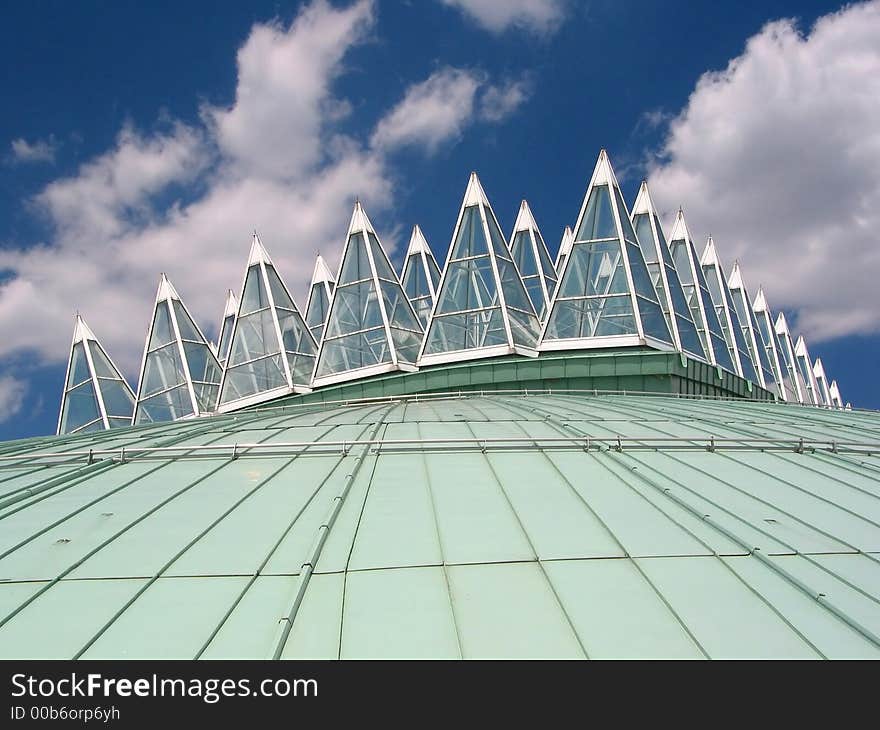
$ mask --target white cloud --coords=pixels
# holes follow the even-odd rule
[[[512,114],[527,100],[531,93],[531,82],[526,79],[517,79],[500,85],[488,87],[479,103],[479,115],[481,119],[490,122],[498,122],[504,120]]]
[[[524,80],[511,81],[498,86],[489,84],[485,72],[444,67],[422,82],[410,86],[402,100],[379,122],[372,135],[371,144],[373,148],[386,151],[409,146],[418,146],[431,155],[443,144],[460,137],[464,129],[476,119],[484,122],[497,123],[510,116],[529,96],[529,84]]]
[[[550,33],[558,28],[565,16],[567,0],[441,0],[444,4],[458,9],[491,33],[502,33],[511,28],[518,28],[539,35]]]
[[[0,423],[6,422],[16,416],[20,411],[23,405],[25,395],[27,391],[27,383],[12,376],[4,374],[0,376]]]
[[[50,163],[54,163],[58,145],[54,137],[50,136],[47,140],[37,140],[31,143],[23,138],[18,138],[11,141],[11,155],[10,160],[14,163],[36,163],[41,162]]]
[[[791,19],[769,23],[748,42],[742,55],[732,60],[725,70],[703,75],[683,111],[671,122],[660,159],[654,163],[649,178],[656,201],[670,212],[682,204],[695,235],[713,235],[727,267],[739,258],[752,291],[763,283],[772,307],[797,310],[797,327],[813,340],[880,331],[880,298],[876,295],[880,274],[880,204],[880,43],[880,3],[872,2],[848,7],[819,19],[807,35],[801,34]]]
[[[437,87],[430,79],[405,90],[402,101],[377,122],[374,134],[397,127],[400,138],[384,131],[383,147],[341,133],[339,124],[351,102],[334,94],[333,81],[344,72],[346,53],[369,37],[374,25],[372,3],[362,0],[342,9],[316,0],[285,29],[276,23],[255,25],[238,54],[238,84],[234,103],[228,107],[203,108],[204,126],[165,121],[162,128],[148,135],[126,126],[107,152],[86,163],[72,176],[51,182],[36,198],[37,209],[46,213],[56,233],[41,246],[0,249],[0,359],[28,350],[44,362],[61,362],[67,357],[73,313],[79,309],[115,360],[132,378],[136,376],[159,273],[165,270],[199,322],[213,332],[222,312],[225,288],[239,289],[253,229],[257,230],[301,306],[318,250],[334,265],[340,253],[354,197],[359,195],[370,213],[382,212],[391,201],[393,175],[386,156],[390,148],[416,136],[435,145],[452,139],[477,118],[475,96],[491,88],[482,71],[471,72],[479,88],[445,120],[447,133],[431,133],[428,124],[405,135],[391,119],[421,89]],[[392,249],[397,230],[393,227],[382,239]]]

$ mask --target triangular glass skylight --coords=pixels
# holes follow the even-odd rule
[[[562,238],[557,255],[554,267],[558,277],[561,273],[565,265],[565,261],[570,254],[573,243],[574,234],[570,226],[565,226]]]
[[[639,240],[646,264],[676,348],[700,359],[708,360],[690,310],[655,208],[648,189],[647,182],[643,181],[632,210],[632,222]]]
[[[796,341],[794,351],[799,372],[806,386],[807,396],[806,402],[815,405],[822,405],[821,399],[813,369],[813,362],[810,356],[804,337],[801,334]]]
[[[257,403],[291,392],[308,392],[317,350],[317,346],[288,290],[282,281],[259,237],[254,234],[234,327],[229,355],[223,375],[218,410],[225,412]]]
[[[798,364],[794,346],[784,313],[780,312],[777,317],[774,327],[782,347],[782,354],[786,366],[791,374],[797,395],[797,401],[803,404],[812,402],[804,379]]]
[[[320,343],[322,338],[330,307],[330,303],[335,285],[334,279],[322,256],[318,255],[313,274],[306,310],[305,321],[316,343]]]
[[[778,386],[778,394],[787,402],[800,402],[797,386],[796,372],[790,370],[785,358],[784,347],[781,336],[777,333],[769,307],[762,288],[760,287],[752,305],[752,309],[764,350]]]
[[[169,280],[161,274],[151,326],[148,332],[140,374],[133,424],[170,421],[211,412],[215,409],[222,369],[212,349],[189,313]]]
[[[439,292],[419,358],[419,365],[424,365],[514,353],[535,356],[540,324],[491,206],[476,175],[472,172],[457,221],[441,278]]]
[[[565,259],[549,314],[544,325],[540,346],[541,350],[557,350],[602,347],[647,345],[661,349],[672,349],[674,345],[641,249],[606,152],[601,150],[578,217],[570,256]]]
[[[720,324],[737,374],[755,383],[760,382],[743,336],[742,327],[733,304],[729,289],[719,260],[714,242],[710,235],[701,260],[701,265]]]
[[[232,335],[235,317],[238,309],[238,302],[234,292],[230,289],[227,294],[223,317],[220,329],[220,334],[216,352],[219,364],[223,367],[227,359],[232,339]]]
[[[702,343],[708,361],[733,373],[737,372],[730,355],[702,268],[697,257],[692,238],[681,209],[679,209],[670,237],[670,252],[686,298],[688,306]]]
[[[402,272],[401,281],[404,290],[423,327],[426,326],[435,301],[440,279],[440,271],[432,252],[419,226],[415,225],[412,232]]]
[[[813,367],[813,371],[817,385],[817,391],[821,405],[828,406],[832,405],[829,385],[821,358],[817,358]]]
[[[81,316],[77,314],[59,416],[57,434],[64,434],[103,430],[131,424],[135,398],[133,392]]]
[[[350,225],[314,376],[314,385],[325,385],[396,370],[414,370],[423,331],[418,319],[360,202],[355,205]]]
[[[841,395],[836,380],[832,380],[829,389],[829,394],[832,407],[840,409],[844,407]]]
[[[778,384],[774,370],[770,362],[757,322],[743,278],[741,269],[737,260],[727,283],[734,307],[749,354],[757,372],[759,385],[777,395],[781,395],[781,388]]]
[[[512,257],[516,264],[526,289],[539,320],[543,320],[549,310],[549,306],[557,283],[557,275],[549,256],[547,248],[536,222],[526,201],[523,199],[513,230],[510,247]]]

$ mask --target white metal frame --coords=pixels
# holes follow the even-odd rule
[[[360,202],[356,201],[339,266],[324,332],[315,361],[312,378],[312,387],[319,387],[336,384],[379,374],[397,371],[417,371],[416,365],[400,359],[391,330],[390,318],[386,310],[382,287],[368,233],[372,233],[385,260],[388,270],[393,273],[401,295],[400,303],[409,308],[415,322],[420,328],[422,335],[421,322],[404,291],[377,234]],[[376,294],[387,346],[392,362],[356,368],[320,377],[316,375],[327,343],[326,330],[332,318],[338,292],[353,282],[341,283],[342,270],[353,235],[362,236],[370,270],[370,277],[359,281],[372,281]]]
[[[61,435],[61,430],[64,406],[71,392],[77,387],[81,387],[86,381],[80,383],[68,388],[68,381],[76,344],[82,343],[91,385],[93,389],[99,413],[99,417],[65,433],[69,434],[78,433],[100,420],[105,430],[111,429],[110,418],[105,405],[101,385],[94,364],[90,342],[94,342],[101,346],[97,339],[80,314],[76,314],[73,334],[64,381],[64,386],[56,429],[56,435]],[[111,367],[130,396],[133,404],[133,414],[136,404],[136,398],[135,394],[122,374],[105,349],[101,347],[104,355]],[[121,421],[123,416],[112,416]]]
[[[295,308],[294,310],[302,322],[303,329],[317,351],[317,346],[294,300],[269,256],[258,235],[254,232],[251,248],[240,291],[239,301],[230,344],[230,354],[239,325],[248,275],[252,268],[257,267],[269,304],[268,308],[271,313],[274,331],[285,375],[286,385],[256,393],[223,403],[221,401],[229,370],[233,369],[242,363],[230,367],[229,356],[224,364],[218,395],[217,412],[224,413],[252,405],[289,393],[308,393],[312,390],[307,384],[294,383],[280,326],[276,305],[266,269],[266,265],[272,265],[279,282]],[[271,357],[273,353],[264,357]]]
[[[177,301],[189,318],[202,342],[206,346],[209,356],[213,357],[222,381],[223,368],[194,318],[164,272],[160,276],[156,298],[143,352],[138,384],[137,396],[132,417],[132,425],[136,424],[139,409],[143,401],[152,398],[165,391],[158,391],[142,398],[142,390],[144,383],[145,369],[158,308],[162,303],[166,306],[183,372],[186,383],[177,383],[172,386],[168,386],[167,391],[185,384],[189,395],[193,413],[178,420],[195,417],[213,412],[200,408],[195,392],[194,383],[178,322],[177,315],[173,302]],[[220,383],[217,383],[219,396]],[[166,343],[163,348],[172,343]]]
[[[733,301],[734,308],[740,321],[741,330],[746,342],[761,387],[770,390],[775,390],[779,395],[783,389],[781,385],[776,383],[776,376],[767,358],[766,350],[763,346],[763,338],[757,330],[757,325],[754,319],[754,313],[744,282],[739,262],[735,261],[730,275],[727,280],[727,285]],[[738,300],[746,317],[745,323],[739,316],[739,310],[735,307]],[[769,371],[765,373],[765,361]],[[772,381],[767,380],[768,375],[772,377]]]
[[[234,329],[235,318],[238,308],[238,301],[232,289],[228,289],[223,315],[218,333],[218,340],[217,345],[213,347],[219,363],[223,368],[231,348],[232,336]],[[223,352],[223,335],[227,320],[231,320],[231,326],[228,340],[225,344],[225,352]]]
[[[499,232],[502,230],[486,195],[475,172],[471,172],[468,184],[457,218],[438,287],[438,293],[429,317],[418,359],[418,367],[511,354],[519,354],[530,357],[537,357],[537,349],[525,347],[514,342],[508,310],[488,223],[488,214],[492,215],[493,221]],[[437,310],[446,280],[449,275],[450,264],[466,208],[478,206],[480,220],[487,247],[489,261],[497,289],[498,303],[507,339],[507,345],[498,345],[446,351],[432,354],[424,354],[435,318],[441,318],[445,315],[438,315]],[[540,327],[540,321],[522,282],[522,278],[514,259],[510,255],[510,260],[522,286],[525,298],[532,310],[536,323]],[[485,307],[480,307],[478,311],[485,311]]]
[[[327,317],[330,311],[329,304],[332,299],[335,283],[332,273],[321,255],[317,255],[316,261],[310,286],[304,316],[307,328],[311,331],[319,327],[321,336],[320,339],[312,333],[314,339],[317,345],[320,345],[327,322]],[[312,327],[308,327],[309,313],[311,309],[316,290],[323,289],[327,298],[328,306],[327,313],[321,325],[316,325]]]
[[[676,349],[670,333],[670,341],[666,342],[645,335],[641,312],[629,260],[615,189],[619,192],[619,185],[607,155],[606,149],[601,149],[573,229],[571,249],[563,262],[563,267],[559,274],[556,288],[547,316],[544,320],[538,346],[538,351],[589,349],[604,348],[614,346],[647,346],[657,349],[672,351]],[[560,297],[563,280],[570,264],[574,247],[579,244],[574,239],[581,226],[593,188],[602,185],[607,185],[615,228],[635,321],[637,333],[616,336],[582,337],[562,339],[557,338],[547,339],[547,332],[553,317],[553,310]],[[643,256],[639,242],[635,241],[641,256]],[[662,312],[662,307],[657,300],[658,306]],[[624,201],[621,193],[620,200]]]
[[[841,409],[844,407],[837,382],[836,380],[832,380],[829,389],[829,395],[831,404],[833,408]]]
[[[537,271],[535,275],[539,279],[543,302],[543,311],[545,317],[549,315],[551,303],[555,292],[555,286],[558,282],[558,275],[555,269],[550,272],[545,271],[542,261],[550,261],[550,255],[535,219],[526,200],[522,200],[510,239],[510,251],[512,260],[516,263],[516,254],[514,247],[518,233],[526,233],[532,256],[534,257]],[[548,277],[554,281],[554,290],[549,292],[547,285]],[[525,280],[532,277],[520,275],[525,286]],[[538,311],[535,301],[531,301],[537,315]],[[528,287],[526,287],[526,292],[531,300]],[[544,258],[540,255],[543,248]],[[539,315],[539,323],[543,319]]]
[[[797,366],[804,380],[806,386],[808,401],[815,405],[822,405],[821,399],[816,378],[813,371],[813,361],[810,355],[803,335],[799,335],[794,347],[794,352]]]
[[[783,350],[784,348],[783,356],[790,373],[792,374],[793,380],[797,393],[798,402],[802,404],[807,404],[811,402],[807,391],[807,387],[799,368],[795,352],[794,346],[784,313],[779,311],[774,327],[777,334],[782,340]]]
[[[438,290],[434,284],[429,263],[430,259],[439,273],[440,269],[423,233],[418,225],[414,225],[407,250],[400,278],[401,285],[406,295],[405,281],[410,270],[415,265],[421,266],[428,286],[431,305],[428,318],[423,324],[426,329],[437,298]],[[415,311],[414,299],[409,301]],[[413,263],[414,259],[418,263]]]
[[[821,404],[827,407],[832,407],[830,391],[827,378],[821,358],[817,358],[813,366],[813,371],[818,387],[817,393],[822,402]]]
[[[763,330],[759,327],[759,336],[765,349],[769,354],[768,359],[776,381],[779,395],[786,402],[792,399],[798,401],[796,382],[785,363],[784,356],[780,351],[781,344],[774,323],[763,289],[760,286],[751,306],[753,314],[756,318],[763,321],[770,340],[765,340],[762,334]]]
[[[565,226],[560,244],[554,264],[557,277],[557,286],[561,275],[561,271],[566,259],[570,255],[573,243],[574,234],[570,226]]]
[[[646,214],[650,225],[652,237],[650,244],[653,247],[668,309],[667,323],[676,349],[700,360],[708,361],[707,355],[702,349],[702,343],[691,313],[689,308],[684,312],[678,312],[675,307],[667,271],[667,256],[671,259],[668,247],[664,253],[659,228],[659,218],[648,188],[647,181],[643,180],[630,215],[631,224],[635,227],[635,219],[637,215]],[[690,350],[685,350],[682,344],[677,317],[685,317],[693,325],[697,340],[701,347],[701,352],[697,353]],[[639,240],[644,255],[645,242]],[[686,305],[687,300],[682,288],[681,293]],[[680,280],[678,285],[681,290]]]

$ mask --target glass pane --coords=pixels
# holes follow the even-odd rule
[[[650,300],[657,301],[657,296],[652,279],[642,256],[640,248],[637,245],[626,243],[626,249],[629,261],[631,274],[636,294]]]
[[[616,241],[574,244],[571,254],[571,259],[563,276],[560,293],[560,297],[586,296],[625,293],[629,290],[621,254],[621,244]]]
[[[534,311],[531,301],[519,276],[512,261],[498,258],[497,263],[505,302],[508,308],[512,307],[522,310],[527,313]]]
[[[489,231],[493,249],[495,256],[503,259],[512,260],[509,248],[506,240],[499,228],[491,209],[487,208],[485,211],[487,223]]]
[[[317,348],[308,333],[304,323],[298,313],[279,309],[278,314],[280,327],[285,350],[290,352],[301,353],[314,356]]]
[[[144,423],[173,421],[193,414],[191,397],[187,385],[181,386],[141,401],[138,405],[135,423]]]
[[[384,299],[385,310],[390,326],[422,333],[422,328],[413,313],[402,289],[394,283],[384,281],[380,282]]]
[[[434,291],[438,290],[441,273],[433,256],[426,256],[428,264],[428,269],[433,285]]]
[[[375,235],[369,231],[368,236],[370,243],[373,260],[378,276],[393,282],[398,282],[398,279],[390,264],[386,255]]]
[[[186,379],[180,359],[177,343],[173,343],[147,355],[144,374],[139,397],[143,398],[159,391],[184,383]]]
[[[565,339],[638,334],[636,323],[632,308],[632,302],[629,295],[614,296],[572,300],[560,300],[556,302],[551,313],[546,336],[547,339]]]
[[[617,203],[618,211],[623,233],[625,240],[635,244],[639,243],[630,221],[630,218],[619,188],[615,186],[614,190]],[[648,243],[651,244],[650,238]]]
[[[100,413],[92,384],[89,380],[68,392],[65,396],[61,422],[61,433],[68,433],[100,417]]]
[[[324,347],[316,376],[321,377],[377,364],[391,362],[390,352],[388,347],[384,327],[378,329],[331,339],[325,339]]]
[[[211,412],[215,409],[217,401],[217,396],[219,389],[219,384],[198,383],[194,383],[194,389],[200,412],[205,413]]]
[[[364,236],[361,232],[352,234],[349,238],[337,286],[372,277],[371,273]]]
[[[99,381],[102,397],[108,416],[127,417],[130,421],[134,408],[134,401],[128,389],[119,380],[105,380],[103,379]]]
[[[372,279],[358,283],[338,286],[334,298],[334,304],[332,313],[327,325],[325,337],[330,338],[351,333],[370,328],[383,326],[383,322],[377,294],[374,283]]]
[[[644,335],[668,342],[671,341],[666,318],[660,307],[655,301],[646,299],[639,296],[637,299]]]
[[[529,231],[520,231],[515,234],[511,247],[512,256],[518,267],[522,276],[525,277],[538,274],[538,266],[537,261],[533,253],[533,249]]]
[[[228,403],[244,397],[286,386],[287,382],[284,367],[279,353],[264,358],[228,369],[220,402]]]
[[[452,259],[459,259],[467,257],[488,254],[488,245],[483,228],[478,204],[465,208],[462,218],[461,226],[452,251]]]
[[[645,213],[641,213],[634,217],[635,229],[644,256],[647,263],[657,263],[657,251],[651,227],[649,214]]]
[[[693,322],[688,318],[676,315],[676,322],[678,329],[681,345],[683,350],[702,358],[705,358],[704,349]]]
[[[201,344],[188,342],[184,342],[184,349],[186,356],[191,378],[195,381],[203,381],[217,383],[219,384],[220,378],[220,370],[215,358],[209,347],[205,344]]]
[[[307,325],[311,328],[323,324],[326,320],[329,310],[329,300],[326,289],[323,283],[318,283],[313,286],[307,309],[306,318]]]
[[[500,308],[434,317],[425,351],[428,354],[503,345],[509,343]]]
[[[131,425],[131,416],[126,418],[116,417],[112,417],[108,418],[110,427],[111,428],[123,427]]]
[[[219,354],[221,360],[225,360],[228,356],[231,343],[231,339],[234,322],[234,316],[225,317],[222,327],[218,350]]]
[[[549,273],[555,273],[553,265],[549,257],[546,245],[539,231],[536,230],[532,232],[536,239],[536,243],[540,259],[540,265],[542,270],[545,275]]]
[[[297,308],[279,277],[276,271],[272,265],[266,265],[266,272],[271,294],[276,308],[280,308],[292,310]]]
[[[161,302],[157,303],[154,319],[153,328],[148,349],[152,350],[172,342],[175,338],[171,324],[166,300]]]
[[[187,340],[193,340],[199,342],[205,341],[199,333],[194,323],[185,310],[181,302],[172,299],[179,331],[182,339]]]
[[[121,375],[111,363],[108,357],[98,342],[92,340],[89,345],[93,363],[97,377],[121,378]]]
[[[610,196],[607,185],[599,185],[592,188],[583,219],[575,237],[575,241],[587,241],[606,238],[616,238],[618,234],[614,222]]]
[[[299,385],[310,385],[312,374],[315,363],[315,357],[306,355],[288,352],[286,353],[292,378],[294,384]]]
[[[424,267],[421,262],[421,254],[412,254],[407,260],[404,271],[402,284],[408,298],[411,300],[429,293],[426,280]]]
[[[405,330],[392,327],[391,332],[399,362],[406,362],[414,365],[417,359],[422,340],[422,333],[417,333],[410,330]]]
[[[534,316],[509,308],[508,313],[513,341],[515,345],[530,348],[534,348],[540,335],[540,324]]]
[[[497,293],[495,280],[490,259],[485,257],[450,263],[448,268],[442,291],[439,296],[438,312],[442,314],[465,310],[494,306],[497,302]]]
[[[229,364],[233,366],[249,360],[258,358],[268,354],[280,352],[280,347],[271,310],[262,310],[239,318],[230,354]]]
[[[242,315],[247,314],[268,307],[269,303],[262,277],[260,271],[260,266],[257,264],[250,267],[247,273],[240,311]]]
[[[66,387],[70,388],[87,380],[91,377],[90,374],[84,348],[83,342],[78,342],[73,347],[68,379]]]

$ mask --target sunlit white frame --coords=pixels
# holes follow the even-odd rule
[[[228,357],[224,367],[219,389],[217,412],[225,413],[267,401],[289,393],[308,393],[312,390],[306,383],[294,383],[280,325],[275,301],[266,269],[267,265],[272,265],[288,297],[302,321],[304,332],[311,340],[317,352],[317,346],[296,304],[258,235],[254,232],[251,248],[238,299],[239,303],[232,335],[233,342],[239,322],[249,270],[256,266],[259,270],[262,284],[269,302],[268,308],[272,315],[273,327],[283,366],[286,381],[284,385],[223,403],[221,401],[229,370],[246,363],[238,363],[230,368]]]
[[[335,286],[333,275],[322,256],[317,255],[304,316],[304,321],[318,346],[323,338],[323,333],[327,323],[327,316],[329,316],[330,304]],[[327,303],[327,313],[320,324],[309,326],[310,314],[320,292],[325,295]]]
[[[79,343],[83,343],[83,350],[99,413],[99,417],[63,434],[71,434],[79,433],[98,422],[102,423],[104,430],[111,429],[110,416],[106,408],[99,377],[95,368],[90,343],[95,342],[100,346],[104,355],[131,399],[133,414],[136,401],[136,395],[107,352],[99,342],[80,314],[76,314],[73,334],[64,381],[64,387],[57,422],[56,435],[62,435],[62,422],[65,404],[72,390],[81,386],[85,381],[68,387],[68,381],[72,365],[75,346]],[[131,420],[123,416],[111,416],[117,421]],[[120,427],[127,424],[121,423],[115,427]]]
[[[777,392],[782,400],[788,402],[800,402],[797,390],[797,381],[787,364],[782,350],[783,345],[774,325],[774,321],[762,287],[760,286],[751,306],[757,328],[759,340],[762,344],[766,353],[777,387]],[[768,340],[763,334],[766,328]],[[761,323],[765,324],[764,328],[760,327]]]
[[[782,355],[786,365],[793,377],[793,381],[797,391],[797,398],[799,403],[804,404],[810,404],[811,400],[807,390],[807,386],[801,373],[795,353],[795,349],[784,312],[779,312],[775,324],[775,331],[780,338],[783,349]]]
[[[418,317],[416,301],[427,296],[430,300],[430,307],[427,316],[424,321],[419,317],[420,322],[426,329],[437,297],[440,279],[435,283],[431,268],[431,263],[440,274],[440,269],[423,233],[418,225],[415,225],[412,231],[404,262],[403,268],[400,277],[401,286],[409,299],[406,287],[407,278],[411,274],[413,267],[420,267],[428,287],[428,295],[422,295],[409,300],[411,304]]]
[[[799,335],[794,347],[796,362],[806,386],[807,394],[806,402],[815,405],[822,405],[821,399],[816,378],[813,371],[813,361],[810,355],[803,335]]]
[[[566,259],[570,254],[573,243],[574,234],[570,226],[565,226],[563,234],[554,264],[555,272],[556,270],[557,282],[560,275]]]
[[[821,358],[817,358],[813,366],[813,371],[817,384],[817,391],[821,405],[828,407],[832,406],[829,384],[827,378]]]
[[[218,340],[217,345],[213,348],[219,364],[223,367],[228,357],[234,328],[235,318],[238,308],[238,301],[232,289],[228,289],[223,315],[218,333]]]
[[[487,219],[490,214],[499,232],[502,230],[492,207],[475,172],[471,172],[468,184],[459,212],[437,290],[437,296],[429,318],[419,355],[418,362],[419,367],[513,354],[519,354],[530,357],[537,357],[537,349],[525,347],[515,343],[511,328],[509,314]],[[485,238],[491,267],[498,295],[498,304],[491,307],[499,306],[507,339],[505,344],[428,354],[425,351],[446,279],[449,275],[450,265],[466,209],[474,205],[478,206],[480,221]],[[540,327],[540,322],[522,283],[522,278],[515,261],[510,257],[511,262],[523,288],[525,298],[532,310],[536,322]],[[508,247],[509,255],[509,245],[505,240],[504,245]]]
[[[137,396],[131,424],[136,424],[140,406],[145,401],[186,384],[192,408],[192,413],[175,420],[186,420],[211,413],[214,411],[200,408],[196,394],[194,384],[177,317],[173,302],[176,300],[189,318],[206,349],[208,357],[214,358],[217,369],[221,374],[221,383],[223,369],[199,326],[164,272],[160,276],[160,280],[145,342],[139,374]],[[177,383],[143,397],[145,370],[156,319],[156,313],[159,306],[166,303],[166,305],[184,377],[186,383]],[[220,391],[220,383],[207,383],[207,381],[195,381],[218,386],[218,398]],[[172,343],[167,343],[161,347],[166,347]]]
[[[657,259],[660,282],[664,292],[663,299],[660,303],[666,316],[668,326],[676,349],[702,361],[708,361],[696,326],[689,308],[683,313],[678,311],[675,307],[667,270],[669,263],[675,270],[675,265],[668,248],[668,244],[664,244],[661,239],[662,230],[658,230],[659,224],[659,216],[649,192],[647,181],[642,181],[638,194],[630,214],[630,219],[634,229],[636,225],[635,220],[638,215],[646,215],[650,225],[652,240],[647,242],[640,239],[639,243],[644,255],[645,247],[649,245],[652,249],[652,254]],[[700,352],[694,352],[683,347],[677,316],[683,317],[693,324],[697,341],[700,346]],[[682,288],[681,295],[687,305],[687,299]],[[680,278],[677,284],[681,290]],[[655,293],[658,288],[655,282]],[[646,266],[648,260],[646,255]],[[665,240],[665,233],[662,239]]]
[[[836,380],[832,380],[829,389],[829,394],[832,407],[839,409],[842,409],[844,406],[837,382]]]
[[[511,257],[516,265],[517,256],[514,247],[518,240],[525,240],[534,259],[537,270],[536,274],[524,275],[520,272],[522,280],[531,301],[530,289],[526,284],[527,280],[535,278],[539,279],[542,302],[542,311],[545,318],[549,314],[550,305],[558,279],[556,270],[546,271],[543,262],[550,262],[550,255],[542,235],[526,200],[522,200],[509,242]],[[534,301],[532,303],[540,322],[544,321]],[[548,288],[547,279],[551,279],[553,283],[553,288]],[[526,233],[527,236],[516,239],[518,233]]]
[[[372,233],[391,273],[401,291],[401,304],[409,308],[417,325],[421,328],[421,322],[404,291],[378,236],[360,202],[356,201],[346,237],[337,275],[324,332],[315,361],[312,379],[312,388],[340,383],[395,371],[413,372],[418,369],[416,365],[400,359],[393,336],[389,315],[386,309],[382,288],[368,234]],[[362,235],[370,269],[370,276],[377,295],[377,300],[391,360],[390,362],[352,369],[320,377],[317,373],[328,340],[327,329],[333,316],[334,304],[339,291],[352,282],[342,283],[341,279],[348,249],[353,235]]]
[[[559,272],[557,285],[547,316],[544,321],[538,347],[539,351],[551,351],[639,346],[645,346],[670,352],[676,349],[670,333],[668,342],[646,334],[626,247],[626,243],[615,189],[619,192],[620,188],[606,151],[601,149],[582,203],[573,231],[579,232],[593,188],[602,185],[608,185],[615,229],[621,250],[621,261],[623,265],[637,333],[629,334],[559,339],[546,338],[553,318],[553,309],[557,301],[561,300],[560,294],[565,275],[571,259],[571,252],[578,243],[573,232],[571,250],[563,262],[563,269]],[[624,207],[623,213],[630,218],[621,192],[619,200]],[[635,243],[647,271],[639,240]],[[656,301],[664,321],[660,302]],[[652,284],[652,289],[655,300],[657,296]]]

